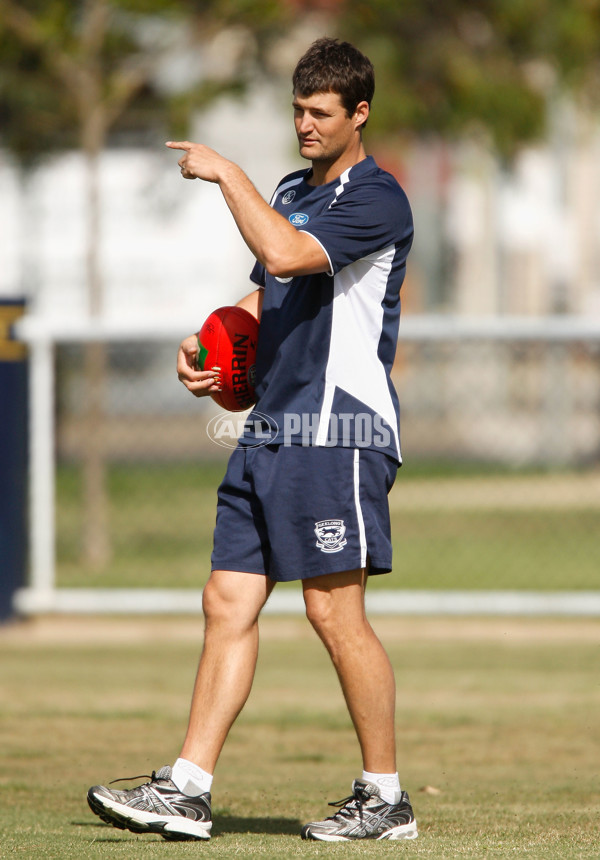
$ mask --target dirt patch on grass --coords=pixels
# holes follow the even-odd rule
[[[575,509],[600,509],[600,471],[586,473],[519,476],[480,476],[424,480],[403,480],[401,475],[390,493],[390,506],[392,511],[432,509],[455,510],[459,509],[494,510],[547,510],[568,508]]]
[[[200,646],[203,635],[203,617],[156,617],[40,616],[31,619],[11,622],[0,626],[0,646],[38,646],[44,643],[56,645],[101,644],[106,647],[149,642],[197,642]],[[393,617],[377,616],[372,619],[373,626],[383,641],[494,641],[511,643],[532,642],[600,642],[600,619],[559,619],[430,617]],[[290,617],[264,616],[261,621],[261,637],[270,640],[285,640],[311,638],[315,635],[304,617]]]

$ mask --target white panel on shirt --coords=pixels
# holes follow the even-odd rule
[[[323,446],[326,442],[335,388],[339,387],[382,417],[393,431],[398,456],[400,452],[396,413],[389,389],[386,371],[377,354],[382,331],[384,314],[382,304],[395,253],[395,245],[386,248],[347,266],[334,276],[334,291],[330,347],[325,376],[325,390],[316,443]]]

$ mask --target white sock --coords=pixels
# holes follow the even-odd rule
[[[175,763],[172,769],[172,781],[181,792],[191,796],[195,796],[210,791],[213,779],[212,775],[208,773],[198,766],[186,759],[178,758]]]
[[[398,773],[392,774],[387,774],[371,773],[363,770],[362,780],[375,784],[379,788],[381,797],[384,801],[390,804],[395,804],[399,803],[401,795],[401,788]]]

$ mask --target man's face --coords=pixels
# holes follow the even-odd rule
[[[329,162],[336,161],[351,145],[355,140],[355,131],[357,124],[357,114],[349,117],[341,102],[339,94],[331,92],[323,92],[304,97],[295,92],[293,102],[295,127],[301,156],[314,162],[324,161]]]

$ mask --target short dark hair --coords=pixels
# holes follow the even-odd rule
[[[308,96],[322,92],[333,92],[338,94],[348,116],[352,116],[360,102],[365,101],[371,106],[375,85],[373,64],[354,46],[346,41],[341,42],[334,38],[324,37],[315,41],[298,61],[292,77],[294,90],[301,96]]]

